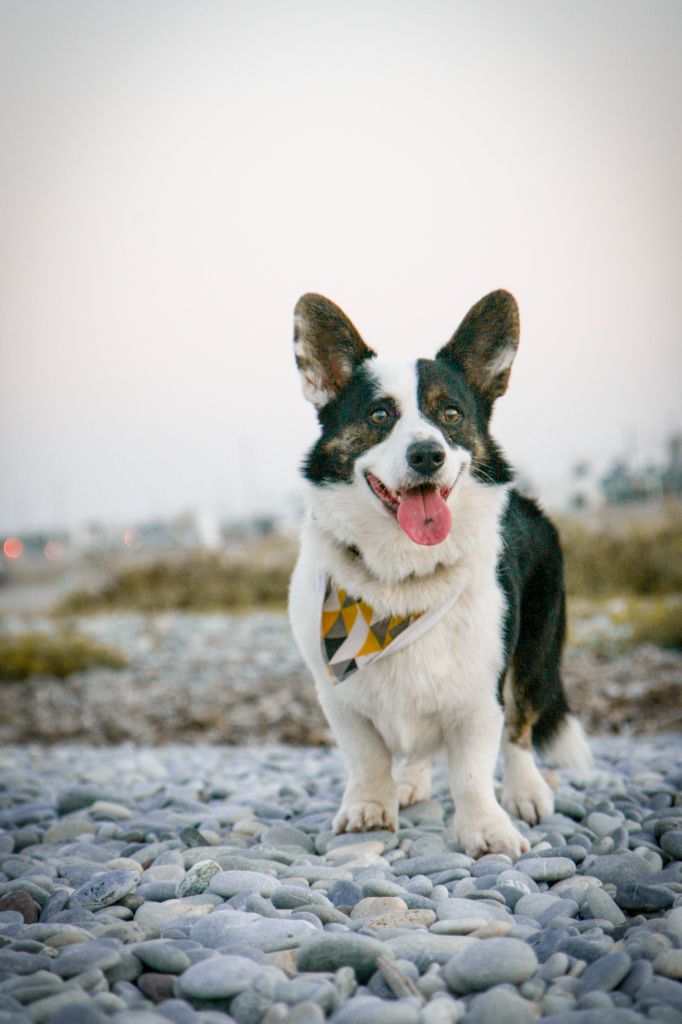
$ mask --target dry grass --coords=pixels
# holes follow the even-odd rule
[[[605,526],[589,527],[573,520],[566,520],[559,524],[565,557],[567,593],[573,597],[600,598],[626,594],[645,596],[682,593],[682,514],[678,508],[671,508],[663,518],[640,521],[627,521],[618,528]]]
[[[74,673],[97,667],[124,668],[128,662],[121,653],[111,648],[97,644],[80,635],[66,633],[54,636],[40,633],[27,633],[0,637],[0,683],[22,680],[34,675],[47,675],[64,679]]]
[[[295,556],[287,545],[275,553],[256,550],[243,557],[229,557],[203,553],[190,555],[179,560],[165,560],[124,568],[102,587],[94,591],[85,589],[76,591],[61,601],[56,610],[61,615],[84,614],[125,609],[147,612],[177,609],[190,612],[237,611],[253,607],[261,607],[283,609],[286,604],[289,581]]]

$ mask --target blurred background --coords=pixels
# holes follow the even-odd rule
[[[676,0],[573,0],[289,1],[0,0],[0,344],[0,739],[162,742],[171,739],[326,741],[328,733],[291,640],[283,610],[303,500],[297,466],[315,436],[315,413],[302,399],[291,353],[292,309],[300,293],[319,290],[343,307],[372,347],[397,358],[431,355],[449,337],[469,306],[495,287],[514,291],[522,312],[522,338],[509,392],[495,412],[494,432],[519,470],[520,483],[559,517],[568,564],[570,639],[565,668],[574,702],[595,730],[682,728],[682,427],[680,384],[682,136],[679,131],[682,9]]]

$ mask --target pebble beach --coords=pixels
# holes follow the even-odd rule
[[[170,745],[154,749],[124,745],[107,749],[76,745],[3,747],[0,756],[0,1023],[5,1024],[164,1024],[322,1024],[528,1024],[540,1018],[548,1024],[673,1024],[682,1020],[682,737],[661,735],[637,740],[611,737],[593,740],[598,770],[588,782],[578,783],[559,773],[555,813],[533,828],[521,823],[532,849],[513,864],[504,854],[469,859],[448,830],[452,811],[443,765],[437,766],[433,798],[401,812],[399,831],[334,836],[330,824],[343,790],[344,772],[338,752],[328,747]]]

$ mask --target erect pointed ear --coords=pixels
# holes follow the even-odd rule
[[[376,355],[364,342],[354,326],[342,311],[330,300],[318,294],[308,293],[299,299],[294,312],[294,347],[296,363],[300,373],[305,397],[319,409],[328,403],[349,380],[355,368],[362,362]]]
[[[438,353],[436,358],[455,362],[465,375],[470,384],[482,395],[488,407],[507,390],[512,365],[519,342],[519,314],[516,299],[506,290],[498,290],[487,295],[471,308],[449,342]]]

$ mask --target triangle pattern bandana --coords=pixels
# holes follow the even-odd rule
[[[321,615],[321,644],[323,659],[332,683],[340,683],[362,668],[388,653],[395,651],[423,634],[450,608],[455,599],[456,593],[444,604],[427,612],[418,611],[404,616],[380,616],[364,599],[352,597],[342,588],[334,586],[329,579],[321,581],[322,604]]]

